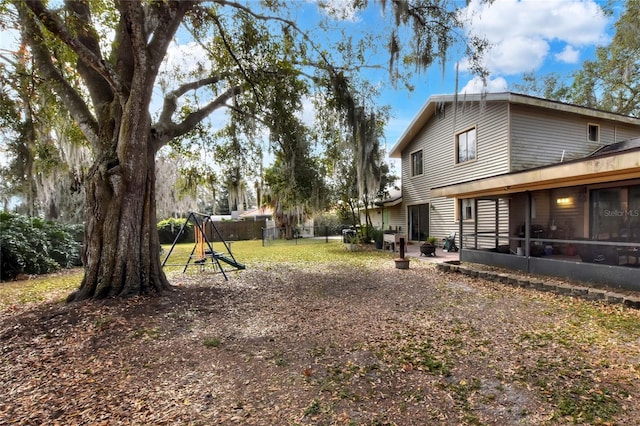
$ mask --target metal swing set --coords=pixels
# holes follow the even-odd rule
[[[231,251],[231,245],[225,240],[209,215],[194,212],[190,212],[185,222],[182,226],[175,238],[171,247],[162,261],[162,267],[167,266],[184,266],[181,264],[168,264],[167,262],[175,246],[182,235],[185,231],[189,222],[194,223],[194,235],[195,243],[182,272],[185,273],[189,266],[199,266],[202,272],[210,259],[213,270],[223,274],[225,280],[229,280],[223,267],[223,263],[233,268],[233,270],[241,270],[245,269],[245,265],[236,260]],[[211,230],[224,245],[225,251],[215,251],[211,242],[207,236],[207,230]]]

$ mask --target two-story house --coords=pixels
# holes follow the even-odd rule
[[[428,236],[443,237],[457,231],[461,260],[498,265],[535,273],[567,276],[583,280],[601,281],[627,287],[639,280],[640,214],[640,119],[513,93],[493,93],[480,95],[448,95],[431,97],[392,149],[389,155],[402,160],[402,195],[407,233],[411,241],[422,241]],[[613,266],[619,281],[611,282]]]

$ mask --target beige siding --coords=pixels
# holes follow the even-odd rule
[[[501,174],[508,171],[508,131],[507,102],[488,103],[482,102],[459,102],[456,110],[451,103],[447,104],[443,114],[436,113],[427,123],[408,147],[402,152],[402,179],[403,201],[405,208],[403,213],[404,227],[407,228],[406,206],[431,203],[430,216],[430,234],[440,239],[459,229],[454,217],[454,201],[445,199],[430,199],[429,188]],[[471,128],[476,128],[477,160],[461,164],[456,164],[455,151],[455,135]],[[424,173],[420,176],[411,177],[411,153],[423,149]]]
[[[604,145],[640,136],[640,127],[624,125],[605,120],[600,120],[557,111],[551,111],[519,105],[511,105],[511,171],[517,171],[557,163],[563,160],[569,160],[584,157]],[[587,140],[587,129],[589,124],[599,125],[600,140],[598,144]]]
[[[456,208],[454,199],[440,198],[434,198],[431,203],[430,218],[430,234],[442,239],[453,232],[459,233],[459,222],[454,220],[450,213],[455,211]],[[479,202],[479,210],[476,214],[479,230],[488,232],[495,233],[495,202],[484,200]],[[499,231],[501,235],[500,244],[507,244],[507,238],[510,227],[509,216],[509,203],[507,199],[499,199]],[[474,221],[465,221],[464,226],[464,234],[474,233]],[[491,247],[495,245],[494,236],[483,241]],[[456,241],[459,245],[460,242],[459,234]],[[468,240],[465,245],[471,242]]]
[[[640,126],[636,127],[632,126],[622,126],[616,123],[612,123],[614,124],[609,124],[600,128],[601,134],[601,141],[603,144],[607,144],[624,141],[635,138],[640,136]]]
[[[450,102],[445,105],[444,111],[438,106],[422,128],[402,151],[401,160],[402,166],[401,171],[403,202],[399,212],[390,220],[390,224],[408,233],[407,207],[422,204],[430,204],[429,215],[429,234],[440,239],[460,229],[455,217],[455,199],[430,198],[430,189],[556,163],[585,156],[604,145],[640,136],[640,126],[624,124],[603,118],[588,117],[575,113],[516,103],[510,104],[507,100],[481,101],[460,101],[455,105]],[[553,213],[558,217],[559,225],[584,221],[583,217],[576,217],[576,213],[567,211],[554,213],[551,201],[557,194],[541,193],[535,195],[539,216],[532,221],[548,229]],[[472,128],[476,128],[476,159],[456,165],[455,135]],[[495,229],[494,204],[484,200],[477,214],[479,228],[484,231]],[[509,222],[509,200],[500,200],[500,232],[506,235],[520,224],[521,220]],[[423,175],[411,177],[411,154],[419,150],[423,150]],[[599,142],[588,142],[587,130],[589,124],[599,125]],[[465,233],[472,232],[474,224],[465,224]],[[582,223],[576,223],[571,226],[577,233]],[[507,244],[506,238],[501,238],[499,244]],[[495,245],[495,241],[490,241],[489,246]]]
[[[368,211],[372,226],[379,229],[382,227],[382,209],[378,207],[370,207]],[[367,223],[366,216],[366,210],[360,207],[359,212],[360,223],[363,225]]]
[[[388,213],[388,221],[389,223],[385,225],[386,229],[394,230],[400,232],[406,232],[405,217],[403,204],[399,204],[399,205],[387,208],[386,209]]]
[[[458,232],[458,224],[454,220],[452,214],[455,210],[455,200],[444,198],[435,198],[431,200],[430,217],[430,232],[431,236],[435,236],[436,238],[441,239],[453,232]]]

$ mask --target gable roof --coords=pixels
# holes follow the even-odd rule
[[[391,207],[402,203],[402,191],[397,189],[393,189],[389,191],[389,197],[385,199],[377,201],[373,204],[380,207]]]
[[[439,106],[446,103],[461,102],[503,102],[540,107],[545,109],[577,114],[588,117],[610,120],[628,124],[640,126],[640,119],[624,115],[555,101],[509,92],[497,93],[447,95],[435,95],[430,97],[391,149],[389,154],[390,158],[401,158],[402,152],[415,137],[434,114]]]
[[[256,208],[242,212],[237,216],[241,219],[255,219],[260,218],[269,217],[273,216],[273,209],[270,207],[260,207]]]

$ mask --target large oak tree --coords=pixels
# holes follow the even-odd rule
[[[66,0],[62,3],[37,0],[10,1],[23,31],[40,80],[48,84],[84,134],[94,159],[85,181],[87,211],[83,259],[85,274],[79,289],[70,296],[69,300],[160,293],[170,288],[158,255],[160,248],[156,227],[155,158],[160,147],[176,143],[196,131],[214,111],[226,109],[235,132],[257,135],[261,127],[269,130],[269,140],[277,146],[300,143],[287,126],[301,109],[300,97],[286,94],[324,91],[327,107],[341,112],[344,126],[358,129],[358,103],[354,94],[354,75],[365,63],[364,47],[380,46],[381,29],[376,27],[363,45],[346,38],[332,45],[319,45],[318,38],[308,32],[331,34],[331,26],[322,24],[304,31],[293,21],[293,8],[308,6],[305,2],[253,1],[138,1]],[[396,81],[411,67],[423,68],[445,58],[460,24],[456,10],[459,2],[442,0],[379,1],[374,3],[390,17],[386,42],[391,80]],[[161,77],[161,69],[173,41],[187,35],[193,39],[193,47],[204,53],[196,68],[177,68],[172,78]],[[157,116],[153,112],[154,90],[164,95]],[[363,9],[370,5],[360,0],[354,6]]]

